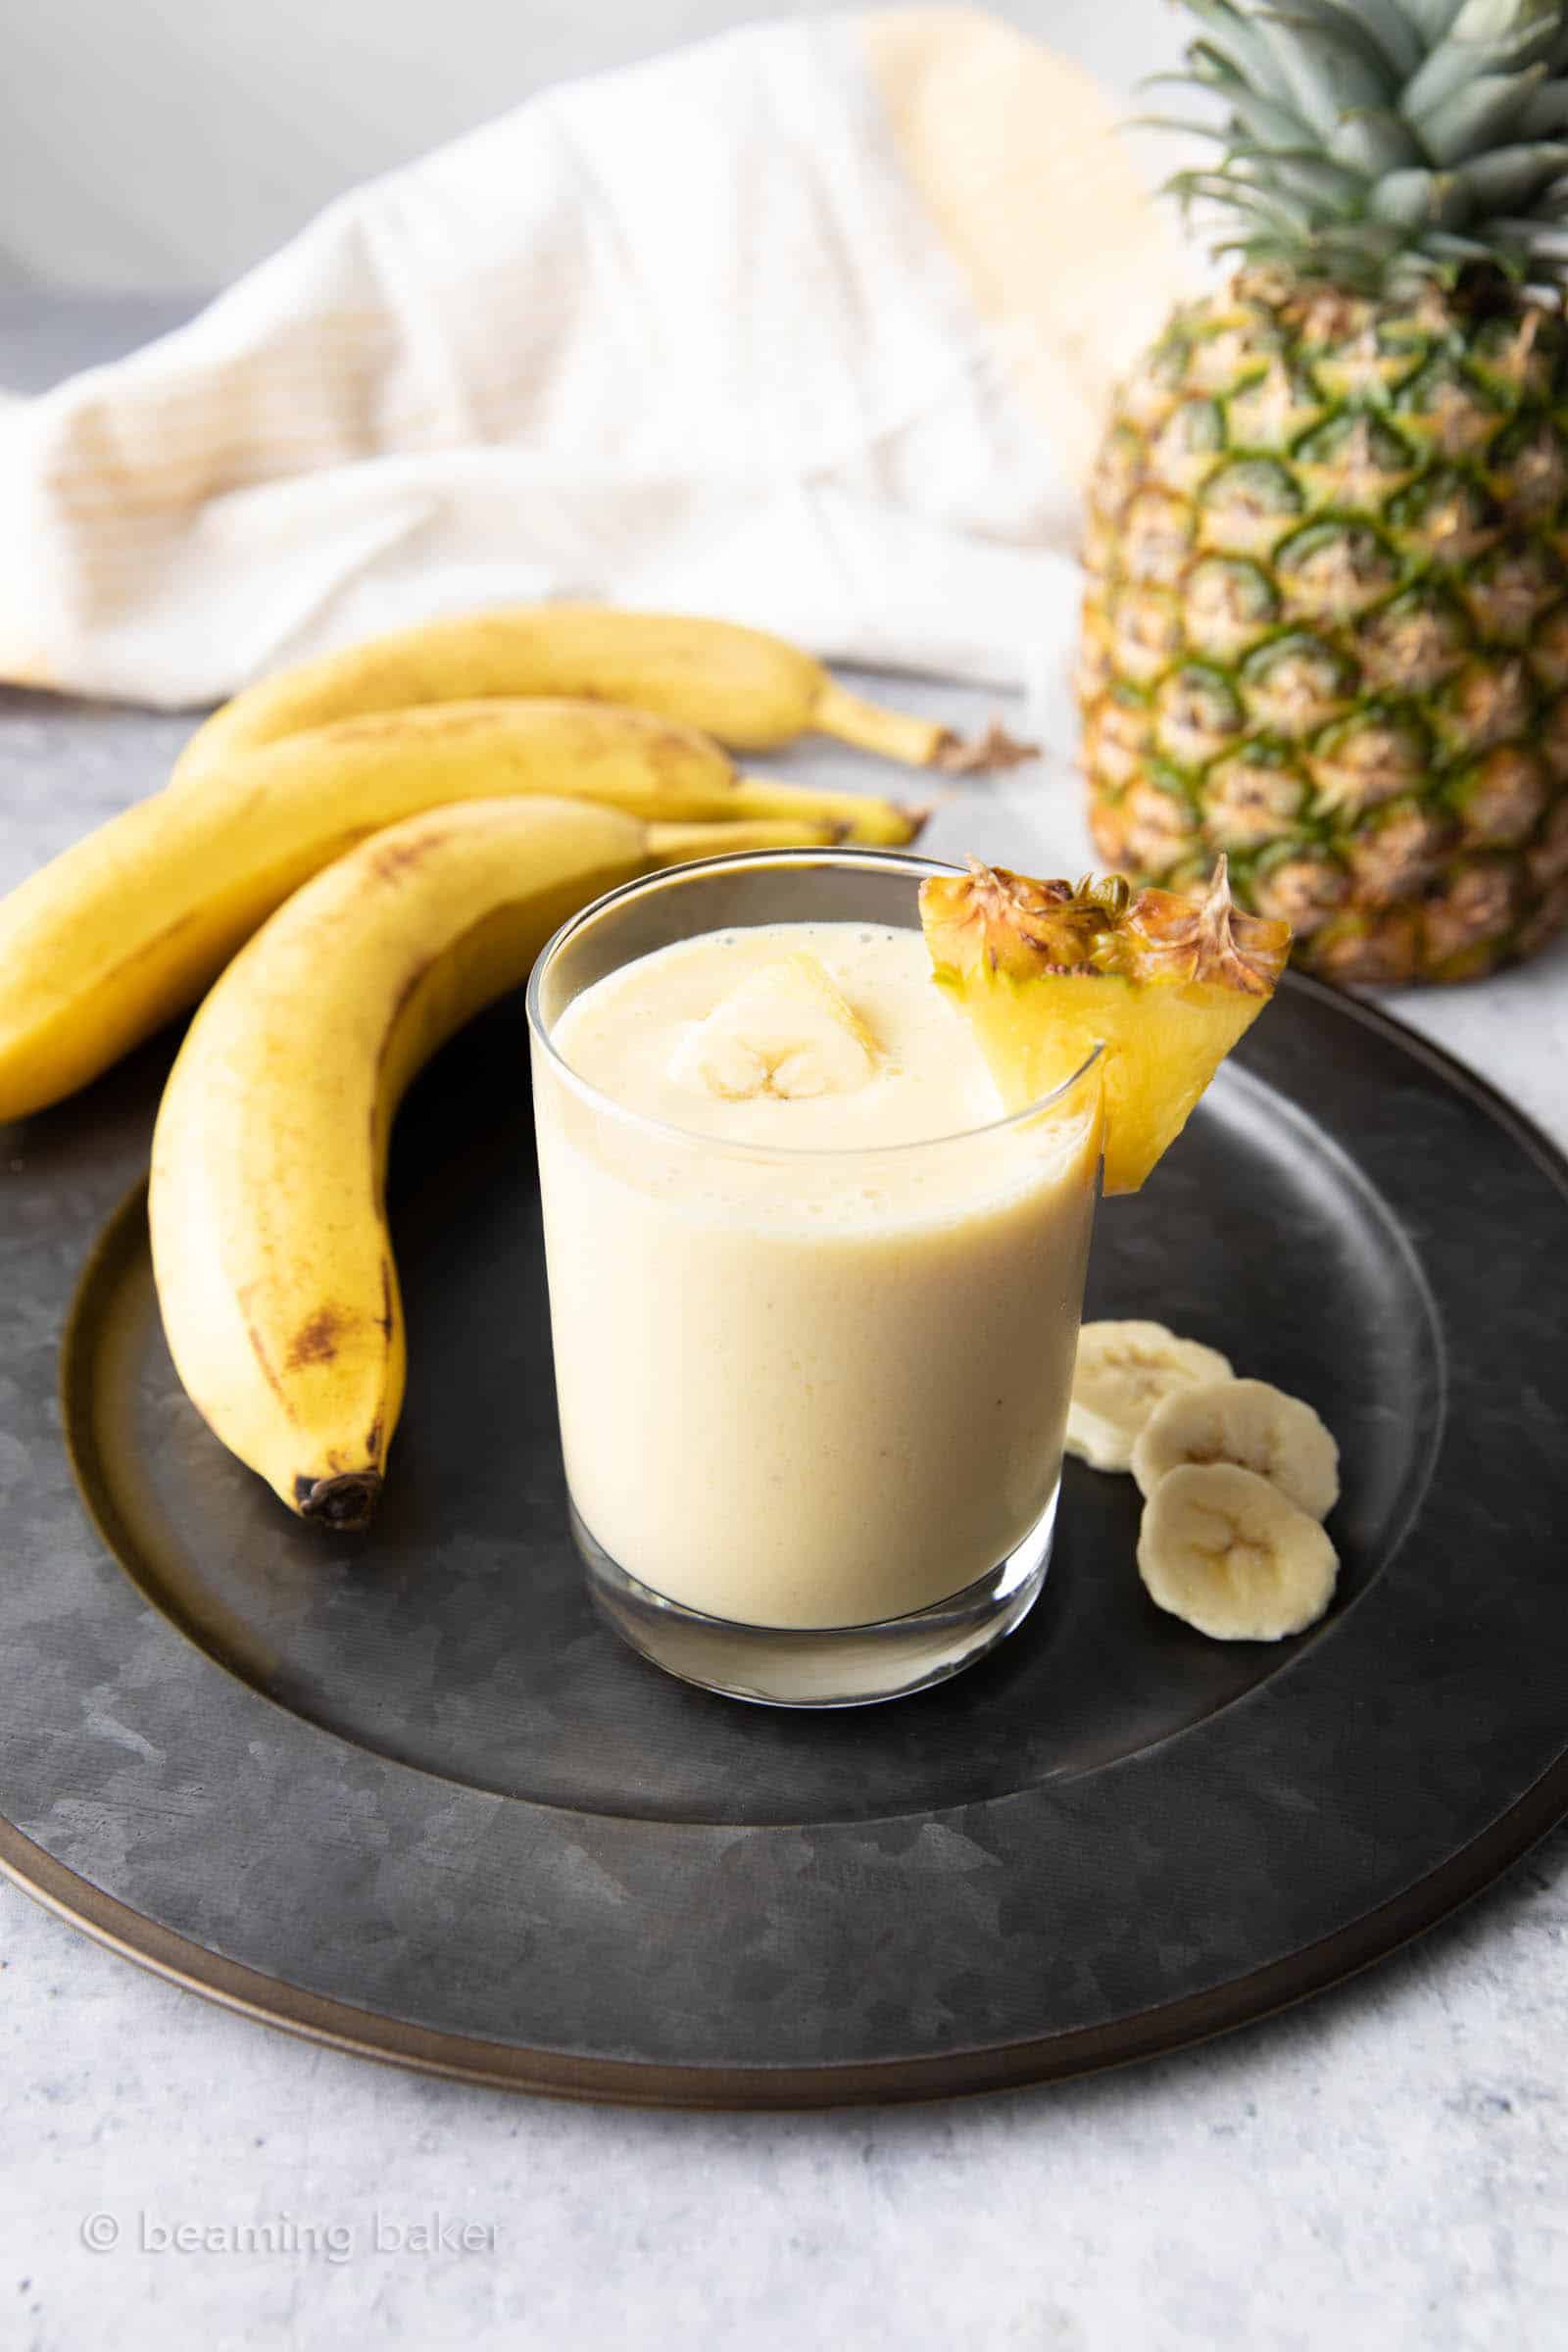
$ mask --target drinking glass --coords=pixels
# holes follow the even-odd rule
[[[964,1132],[876,1149],[765,1149],[672,1127],[612,1099],[571,1070],[554,1040],[566,1007],[599,979],[678,940],[756,925],[836,922],[918,928],[917,885],[940,867],[905,854],[804,850],[736,855],[661,872],[612,892],[564,925],[541,956],[527,997],[559,1413],[575,1536],[597,1608],[633,1646],[678,1677],[738,1698],[788,1706],[846,1706],[898,1696],[957,1672],[1017,1628],[1039,1593],[1048,1564],[1102,1152],[1099,1054],[1041,1102]]]

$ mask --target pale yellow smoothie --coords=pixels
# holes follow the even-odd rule
[[[905,1615],[964,1590],[1017,1548],[1052,1503],[1059,1471],[1100,1154],[1099,1082],[1093,1072],[1045,1112],[1008,1122],[963,1018],[935,984],[919,932],[834,921],[765,925],[692,937],[634,960],[585,989],[557,1021],[551,1041],[570,1075],[536,1059],[537,1121],[562,1433],[572,1499],[592,1538],[633,1578],[685,1607],[757,1627],[843,1627]],[[742,984],[806,971],[821,972],[844,1016],[813,1043],[809,1002],[802,1029],[810,1053],[790,1059],[790,1002],[763,1020]]]

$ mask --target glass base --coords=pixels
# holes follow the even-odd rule
[[[1040,1592],[1049,1563],[1060,1487],[1020,1545],[993,1570],[957,1593],[906,1616],[845,1628],[800,1629],[754,1627],[706,1615],[673,1602],[633,1578],[603,1549],[572,1507],[571,1530],[587,1569],[590,1593],[601,1615],[637,1650],[679,1680],[752,1703],[794,1708],[840,1708],[880,1702],[912,1692],[949,1678],[988,1653],[1022,1622]]]

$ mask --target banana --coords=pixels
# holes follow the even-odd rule
[[[1164,1397],[1145,1424],[1132,1448],[1131,1467],[1142,1494],[1149,1499],[1164,1477],[1184,1463],[1229,1463],[1250,1470],[1277,1488],[1297,1508],[1321,1521],[1339,1499],[1338,1446],[1312,1407],[1262,1381],[1248,1379],[1185,1386]]]
[[[820,731],[896,760],[926,766],[964,760],[966,754],[948,728],[883,708],[849,693],[812,658],[771,635],[716,619],[646,613],[585,606],[548,604],[437,619],[296,665],[241,691],[195,733],[177,761],[173,780],[181,783],[235,754],[338,719],[434,703],[493,697],[576,696],[636,707],[696,727],[738,750],[777,749],[807,731]]]
[[[837,846],[847,838],[843,823],[782,817],[765,817],[718,823],[652,823],[648,828],[650,843],[660,864],[673,864],[710,858],[718,856],[771,849]]]
[[[710,818],[807,820],[836,824],[843,840],[863,847],[904,847],[916,839],[931,812],[930,805],[894,803],[862,794],[792,785],[773,779],[743,774],[723,796],[722,807],[708,809]]]
[[[652,822],[645,826],[651,860],[657,866],[669,866],[762,851],[838,847],[846,841],[842,823],[771,817],[719,822]]]
[[[629,710],[542,700],[444,706],[346,723],[260,750],[202,779],[204,789],[157,794],[125,810],[29,878],[0,904],[0,1121],[25,1116],[73,1093],[199,997],[243,942],[294,889],[368,834],[425,808],[461,800],[556,793],[619,807],[648,820],[729,819],[795,828],[792,838],[806,843],[842,834],[856,815],[862,837],[909,836],[919,820],[887,803],[741,781],[719,748],[688,730]],[[739,837],[704,850],[748,845]]]
[[[1137,1554],[1140,1574],[1155,1605],[1217,1640],[1273,1641],[1300,1632],[1324,1613],[1333,1595],[1339,1568],[1337,1552],[1321,1525],[1256,1472],[1226,1462],[1180,1465],[1164,1474],[1145,1507]]]
[[[1134,1443],[1156,1406],[1169,1395],[1193,1385],[1231,1379],[1232,1367],[1219,1351],[1179,1338],[1161,1324],[1146,1321],[1102,1321],[1084,1325],[1080,1334],[1065,1442],[1066,1449],[1102,1471],[1125,1471],[1130,1467]]]
[[[377,834],[318,875],[279,909],[233,961],[195,1015],[169,1080],[154,1133],[149,1205],[154,1267],[166,1334],[179,1378],[216,1435],[302,1516],[344,1528],[365,1524],[379,1490],[405,1386],[405,1332],[384,1209],[384,1168],[390,1121],[409,1081],[433,1051],[480,1006],[523,980],[545,940],[573,909],[649,866],[655,856],[646,829],[624,811],[541,798],[442,806]]]
[[[874,1040],[816,957],[798,951],[753,972],[681,1039],[669,1066],[676,1081],[720,1099],[739,1100],[767,1095],[789,1100],[854,1092],[875,1075],[879,1054]]]

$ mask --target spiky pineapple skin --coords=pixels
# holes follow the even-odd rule
[[[1226,852],[1239,904],[1294,925],[1297,964],[1342,982],[1468,979],[1535,952],[1568,921],[1568,339],[1561,315],[1489,280],[1483,294],[1432,285],[1402,303],[1295,283],[1274,270],[1251,269],[1210,299],[1179,309],[1119,396],[1090,486],[1084,553],[1088,576],[1078,686],[1094,837],[1102,858],[1139,881],[1187,888]]]

